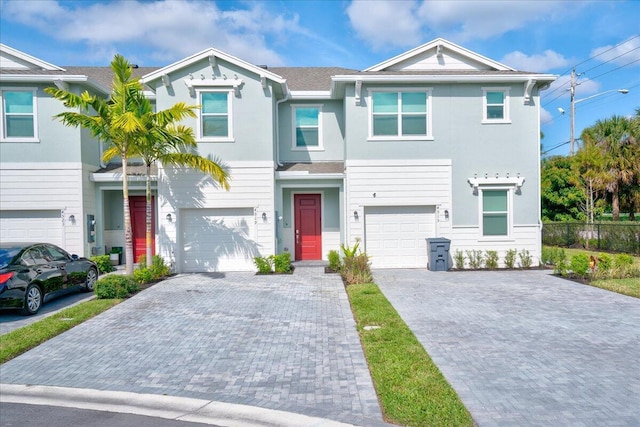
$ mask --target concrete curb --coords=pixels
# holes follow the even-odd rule
[[[191,398],[157,395],[75,388],[33,385],[0,384],[0,402],[42,405],[131,414],[229,427],[297,427],[301,426],[314,427],[354,427],[353,425],[330,420],[293,413],[250,406]]]

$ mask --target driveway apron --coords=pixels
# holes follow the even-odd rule
[[[373,272],[376,282],[428,352],[480,426],[640,426],[640,300],[554,277],[542,271],[458,272],[432,272],[424,270],[380,270]]]
[[[323,267],[300,267],[291,275],[258,276],[251,273],[221,273],[181,275],[159,283],[117,306],[1,366],[1,383],[44,385],[159,394],[214,400],[293,412],[362,425],[382,425],[382,417],[342,282],[338,275],[323,274]]]

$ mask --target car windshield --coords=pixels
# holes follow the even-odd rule
[[[5,248],[0,248],[0,268],[4,268],[8,266],[15,257],[20,251],[23,247],[9,247]]]

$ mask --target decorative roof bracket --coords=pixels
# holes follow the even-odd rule
[[[354,98],[355,100],[355,105],[358,105],[358,107],[361,103],[361,94],[362,84],[362,80],[356,80],[355,85],[355,94]]]
[[[534,88],[536,83],[536,79],[530,79],[525,83],[524,92],[524,104],[530,104],[532,101],[532,97],[531,99],[533,88]]]
[[[171,83],[170,78],[168,74],[163,74],[161,78],[162,78],[162,81],[165,87],[170,87]]]

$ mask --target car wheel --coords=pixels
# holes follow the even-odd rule
[[[27,288],[25,295],[25,299],[24,306],[21,312],[26,315],[31,315],[36,314],[42,305],[43,299],[41,290],[38,286],[34,284],[30,284]]]
[[[87,274],[87,278],[86,282],[84,286],[84,290],[87,292],[90,292],[94,290],[94,285],[98,278],[98,273],[96,269],[94,268],[90,268]]]

